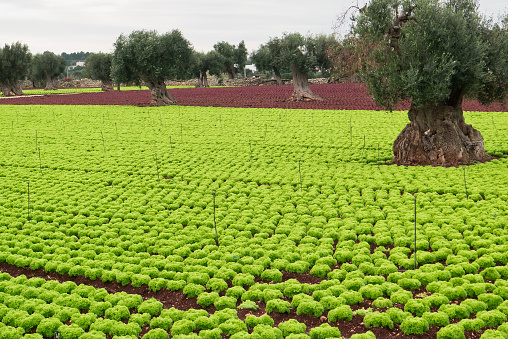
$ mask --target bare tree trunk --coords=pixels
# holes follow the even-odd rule
[[[13,84],[9,82],[4,84],[0,84],[0,92],[2,92],[4,96],[19,96],[23,95],[21,82],[17,82]]]
[[[113,91],[114,89],[112,80],[104,81],[105,80],[101,81],[101,90],[106,92],[109,91]]]
[[[313,100],[320,101],[325,100],[320,97],[312,92],[309,85],[308,78],[307,74],[300,71],[297,67],[293,65],[292,67],[293,81],[293,85],[294,89],[293,94],[290,100],[292,101]]]
[[[202,88],[203,86],[203,82],[202,80],[203,76],[200,72],[200,74],[197,79],[197,85],[196,83],[195,88]]]
[[[406,125],[393,144],[393,156],[392,163],[403,165],[418,165],[451,166],[467,165],[477,162],[483,162],[493,159],[485,151],[483,138],[480,132],[469,125],[465,123],[460,99],[455,106],[442,105],[420,108],[411,107],[408,113],[410,123]]]
[[[276,81],[278,85],[282,85],[283,84],[281,76],[279,69],[275,68],[274,69],[274,76]]]
[[[22,87],[22,83],[23,82],[19,81],[12,85],[12,91],[15,95],[19,96],[23,95]]]
[[[150,104],[153,106],[163,106],[177,104],[177,101],[169,93],[167,89],[165,84],[164,79],[160,79],[156,82],[150,81],[145,81],[146,85],[149,87],[151,94],[152,99]]]
[[[45,90],[56,90],[57,88],[56,83],[56,79],[51,77],[52,76],[48,75],[46,77],[46,83]]]
[[[235,69],[234,65],[230,65],[232,66],[228,66],[226,70],[228,74],[229,78],[230,79],[234,79],[235,77]]]
[[[207,75],[205,72],[202,76],[202,82],[204,87],[209,87],[208,78],[207,80]]]

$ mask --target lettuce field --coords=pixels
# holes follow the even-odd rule
[[[390,166],[392,142],[408,121],[404,111],[337,110],[179,106],[159,108],[150,107],[83,105],[4,105],[0,106],[0,338],[52,338],[56,335],[63,339],[254,338],[508,338],[508,112],[465,112],[465,119],[483,133],[486,151],[497,158],[491,162],[458,168]]]

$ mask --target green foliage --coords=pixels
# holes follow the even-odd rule
[[[223,332],[218,328],[213,328],[215,329],[205,330],[201,330],[199,333],[199,337],[205,339],[221,339],[222,337],[221,333]]]
[[[245,323],[247,327],[253,328],[258,325],[261,324],[272,326],[274,325],[274,321],[270,316],[265,314],[259,317],[257,317],[253,315],[248,315],[245,319]]]
[[[348,305],[354,305],[363,302],[363,298],[361,294],[361,293],[354,291],[347,291],[341,294],[341,298],[343,298],[345,303]]]
[[[130,312],[128,307],[127,306],[119,305],[114,306],[114,307],[106,309],[104,317],[107,319],[111,319],[113,320],[120,321],[124,319],[128,319],[130,315]]]
[[[112,54],[104,53],[100,52],[91,54],[86,58],[85,65],[85,72],[87,77],[94,80],[99,80],[104,82],[108,82],[112,83],[111,73],[112,61]]]
[[[273,311],[280,313],[290,313],[290,308],[291,304],[287,301],[280,299],[272,299],[267,302],[266,303],[266,312],[268,313],[275,312]]]
[[[391,294],[390,299],[393,303],[395,303],[406,304],[409,300],[413,298],[413,296],[411,292],[403,290],[399,290],[401,291],[397,291]]]
[[[84,330],[88,330],[91,324],[94,323],[97,318],[97,315],[91,312],[89,312],[85,314],[73,314],[71,317],[71,322],[79,326]]]
[[[389,329],[393,329],[394,324],[389,315],[385,313],[377,312],[379,311],[376,311],[372,312],[368,312],[364,317],[365,328],[376,327],[381,327],[379,326],[388,327]]]
[[[485,331],[480,338],[485,339],[502,339],[506,338],[506,337],[505,333],[497,330],[489,329]]]
[[[297,307],[296,313],[297,315],[306,314],[311,314],[315,316],[316,317],[320,317],[322,314],[324,310],[323,306],[318,302],[313,300],[311,301],[304,301],[300,303]]]
[[[374,307],[381,308],[385,308],[392,307],[393,305],[392,301],[390,299],[382,298],[384,297],[379,297],[372,302],[372,306]]]
[[[59,327],[63,325],[63,324],[59,319],[54,317],[52,317],[48,318],[42,319],[37,327],[36,333],[40,334],[45,337],[49,337],[53,336],[55,332]]]
[[[411,299],[407,301],[407,302],[404,306],[404,311],[412,313],[419,317],[420,317],[426,312],[430,312],[430,308],[429,306],[424,300],[420,299]]]
[[[500,278],[501,276],[497,269],[494,267],[489,267],[485,269],[480,273],[481,275],[485,280],[494,281]]]
[[[462,325],[458,324],[450,324],[445,327],[441,328],[437,333],[437,339],[465,339],[464,328]]]
[[[325,277],[331,270],[330,266],[329,266],[325,264],[319,264],[313,266],[309,273],[314,276],[321,278]]]
[[[422,316],[429,324],[429,326],[436,326],[443,327],[448,325],[449,323],[449,318],[447,314],[443,312],[424,312]]]
[[[303,323],[298,322],[296,319],[289,319],[288,321],[282,322],[278,325],[278,327],[281,331],[283,336],[286,337],[290,335],[291,334],[302,334],[306,332],[306,330],[307,326]]]
[[[205,308],[212,304],[219,299],[219,295],[217,292],[213,292],[207,293],[208,292],[204,292],[200,294],[199,294],[197,298],[197,304]],[[236,298],[235,301],[236,303]]]
[[[503,302],[503,298],[498,295],[493,294],[489,293],[490,294],[482,294],[478,296],[478,300],[485,303],[486,304],[488,309],[492,310],[496,308]]]
[[[150,320],[149,324],[151,329],[160,328],[165,330],[169,330],[172,326],[173,323],[171,318],[165,317],[154,317]]]
[[[163,305],[161,302],[154,298],[150,298],[142,302],[137,308],[138,312],[141,313],[147,313],[151,315],[153,317],[157,315],[161,312]]]
[[[235,286],[239,286],[243,287],[246,286],[250,286],[254,284],[254,278],[256,278],[252,275],[247,273],[239,273],[233,278],[232,283]]]
[[[269,270],[264,270],[261,274],[261,279],[265,281],[280,282],[282,281],[282,278],[283,274],[277,269],[267,269]]]
[[[227,282],[222,279],[214,278],[210,278],[206,284],[206,288],[214,292],[219,292],[227,289],[228,287]]]
[[[10,45],[6,44],[0,51],[0,91],[3,91],[4,96],[8,96],[13,89],[17,92],[19,92],[14,94],[21,94],[17,89],[21,90],[21,86],[19,86],[18,81],[25,79],[29,72],[32,56],[27,45],[22,45],[19,41]]]
[[[448,315],[450,319],[464,319],[469,318],[470,314],[470,309],[469,307],[455,304],[447,304],[449,305],[444,304],[439,307],[439,312],[443,312],[447,314]]]
[[[392,307],[393,308],[389,308],[385,313],[389,315],[391,320],[395,323],[399,323],[398,324],[402,323],[403,320],[408,317],[412,317],[411,313],[407,312],[405,312],[402,310],[398,308]]]
[[[420,107],[427,105],[448,104],[454,106],[458,103],[456,95],[460,91],[460,96],[475,97],[484,102],[505,99],[507,89],[506,72],[508,63],[506,57],[508,48],[506,42],[508,38],[506,33],[501,33],[499,26],[483,20],[474,1],[470,0],[435,2],[417,1],[413,3],[395,3],[379,0],[371,0],[365,9],[356,17],[353,29],[362,44],[372,44],[363,63],[364,73],[369,89],[378,105],[393,108],[399,100],[411,99],[413,105]],[[397,30],[388,32],[401,12],[408,15],[407,23],[398,23]],[[397,32],[398,38],[384,39],[385,34],[393,34]],[[502,58],[496,57],[493,51],[501,52]],[[430,48],[420,48],[426,45]]]
[[[133,82],[139,85],[143,80],[152,90],[157,86],[165,86],[163,80],[173,78],[183,78],[190,74],[190,63],[188,63],[192,56],[192,50],[189,42],[185,39],[180,31],[176,30],[160,35],[155,31],[138,30],[131,33],[128,37],[123,34],[119,36],[114,45],[115,49],[113,54],[112,67],[111,73],[115,83],[129,83]]]
[[[400,326],[400,327],[404,334],[408,335],[415,334],[422,334],[429,330],[429,324],[426,319],[417,317],[413,318],[414,317],[406,317],[402,322]]]
[[[227,72],[231,79],[235,77],[235,73],[240,70],[241,71],[245,67],[247,59],[247,51],[243,39],[238,46],[232,45],[227,42],[222,41],[217,43],[213,46],[215,51],[220,55],[220,61],[222,65],[222,72]]]
[[[156,328],[158,329],[152,329],[143,336],[142,339],[169,339],[169,337],[168,333],[164,330],[160,328]]]
[[[326,323],[316,327],[312,328],[309,333],[311,339],[316,339],[335,338],[339,338],[341,337],[341,333],[339,329],[335,327],[330,326],[330,325]]]
[[[462,319],[458,324],[462,326],[465,330],[470,331],[474,331],[478,332],[479,331],[485,326],[485,322],[479,318],[474,318],[476,319]]]
[[[46,51],[42,54],[37,54],[33,57],[32,64],[32,68],[30,74],[30,78],[35,81],[42,82],[46,82],[47,87],[53,85],[50,83],[57,79],[60,74],[64,71],[66,63],[63,57],[57,55],[52,52]]]
[[[365,285],[360,288],[359,291],[362,295],[363,298],[365,298],[373,300],[382,297],[384,294],[382,288],[378,285]]]
[[[487,327],[495,327],[500,325],[506,321],[507,319],[507,315],[498,310],[492,310],[490,311],[480,311],[476,316],[484,322]]]
[[[217,310],[221,310],[227,308],[235,309],[236,307],[236,305],[237,299],[233,298],[234,297],[222,296],[224,297],[219,297],[214,303],[214,305]]]
[[[195,325],[193,321],[186,319],[182,319],[174,322],[171,328],[171,335],[174,336],[180,334],[188,334],[192,332],[195,328]]]
[[[254,311],[259,309],[259,307],[255,302],[250,300],[247,300],[243,302],[236,308],[243,309],[245,309],[254,310]]]
[[[244,322],[238,319],[229,319],[219,325],[219,327],[224,334],[227,334],[232,335],[239,332],[246,332],[247,328]]]
[[[201,285],[191,283],[186,285],[185,286],[183,289],[183,293],[189,298],[193,298],[197,296],[202,293],[205,289],[205,287]]]

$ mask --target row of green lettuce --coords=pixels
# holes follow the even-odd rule
[[[397,323],[405,334],[422,334],[429,330],[429,326],[441,326],[437,338],[460,338],[464,331],[479,331],[485,327],[489,328],[482,337],[508,334],[507,316],[508,312],[508,301],[498,300],[493,297],[508,293],[508,282],[487,284],[487,289],[494,289],[494,294],[481,293],[479,299],[465,298],[458,304],[450,303],[445,295],[437,293],[421,298],[413,298],[412,294],[394,284],[383,286],[391,294],[389,299],[378,297],[371,305],[383,311],[362,308],[353,312],[347,301],[354,300],[354,292],[349,294],[332,281],[319,284],[311,295],[297,292],[298,282],[261,286],[254,290],[268,298],[266,314],[258,316],[248,314],[243,321],[237,317],[235,293],[229,293],[221,297],[217,294],[212,298],[213,293],[201,294],[197,302],[207,307],[211,299],[215,299],[216,311],[210,314],[205,310],[190,309],[186,311],[173,308],[164,308],[162,303],[154,298],[144,300],[140,295],[122,292],[108,293],[104,288],[98,289],[83,284],[77,285],[73,281],[60,282],[39,278],[27,278],[23,275],[14,278],[4,272],[0,276],[0,327],[2,338],[50,338],[58,330],[64,339],[83,339],[106,338],[106,334],[118,339],[138,338],[144,327],[149,327],[142,338],[169,338],[169,333],[175,338],[221,338],[223,333],[234,338],[323,338],[340,337],[340,330],[326,323],[307,332],[307,326],[293,319],[281,322],[276,326],[269,314],[289,312],[289,308],[296,308],[296,314],[309,314],[320,316],[326,309],[328,320],[331,324],[344,320],[351,321],[353,316],[362,316],[366,328],[384,326],[392,330]],[[242,296],[242,303],[237,307],[255,310],[257,304],[253,300]],[[294,294],[293,301],[289,303],[277,298],[277,291],[282,297],[281,288]],[[371,332],[361,335],[354,335],[350,338],[376,338]],[[468,281],[477,281],[482,279],[471,274]],[[393,307],[394,304],[404,304],[404,309]],[[461,320],[450,324],[453,319]],[[437,312],[430,311],[437,308]]]

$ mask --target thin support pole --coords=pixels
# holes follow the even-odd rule
[[[301,159],[299,159],[299,177],[301,192],[303,192],[302,186],[301,171]]]
[[[416,269],[417,265],[417,240],[416,236],[417,222],[417,211],[416,200],[417,198],[415,193],[414,198],[414,247],[414,269]]]
[[[216,215],[215,208],[216,210],[215,204],[216,206],[215,202],[216,192],[214,189],[213,194],[213,206],[214,212],[213,210],[214,219],[215,237],[215,241],[217,246],[219,246],[218,237],[217,229],[216,224]]]
[[[466,199],[468,200],[467,184],[466,183],[466,168],[467,167],[463,166],[463,171],[464,181],[465,189]]]
[[[159,173],[158,164],[157,157],[157,153],[155,153],[155,158],[157,170],[158,181],[160,181]]]
[[[27,184],[28,201],[27,216],[27,220],[30,220],[30,200],[29,198],[30,194],[29,185],[30,181],[28,179]]]

